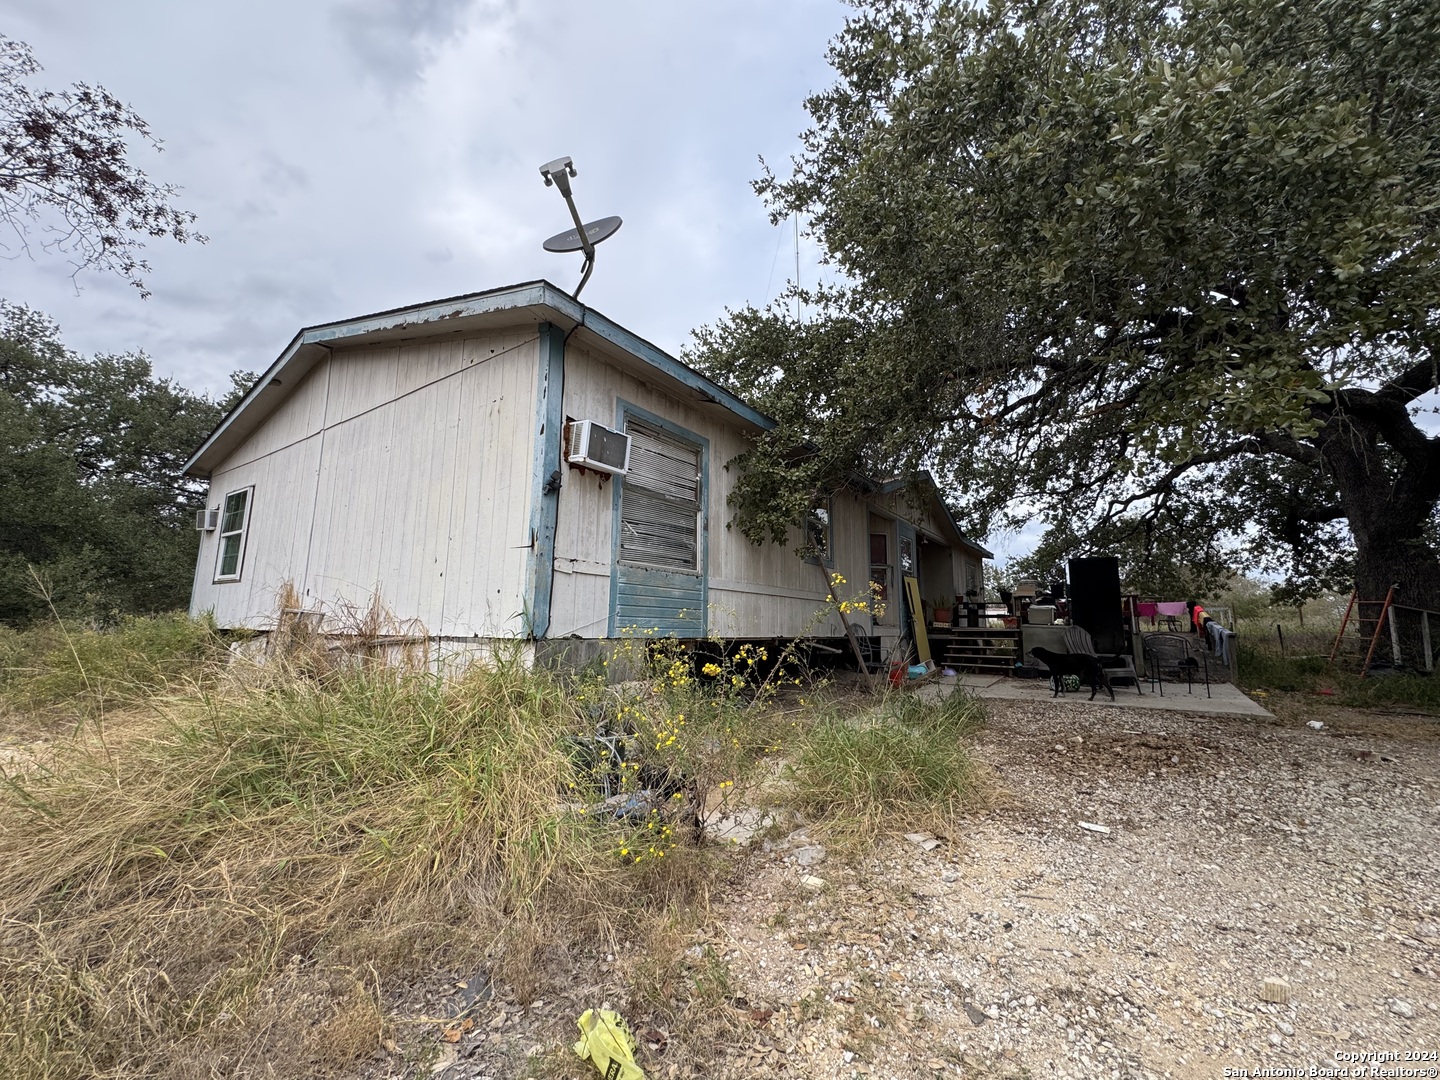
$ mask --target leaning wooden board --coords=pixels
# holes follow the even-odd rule
[[[913,630],[918,662],[928,667],[932,659],[925,624],[917,577],[906,576],[903,580]]]

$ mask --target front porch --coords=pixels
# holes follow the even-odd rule
[[[1206,715],[1270,718],[1272,714],[1230,683],[1211,683],[1209,697],[1199,684],[1187,693],[1184,684],[1167,684],[1164,696],[1152,691],[1142,678],[1138,695],[1132,686],[1116,687],[1114,702],[1103,692],[1090,701],[1088,688],[1076,693],[1063,693],[1057,698],[1053,697],[1050,679],[1022,680],[986,672],[971,672],[952,677],[943,677],[934,684],[934,693],[967,692],[981,699],[1112,706],[1124,709],[1175,712]]]

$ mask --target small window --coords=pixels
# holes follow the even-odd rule
[[[826,499],[818,502],[808,511],[806,518],[806,542],[812,561],[818,560],[833,567],[833,529],[832,500]]]
[[[216,581],[229,581],[240,580],[251,499],[253,488],[246,488],[226,495],[221,517]]]
[[[870,570],[869,577],[875,602],[881,610],[889,610],[889,596],[892,567],[889,561],[888,534],[881,532],[871,532],[870,537]],[[876,623],[890,622],[889,618],[877,618]],[[872,529],[876,523],[872,518]]]

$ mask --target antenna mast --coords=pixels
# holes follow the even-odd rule
[[[591,276],[595,264],[596,245],[613,235],[622,224],[622,219],[617,216],[606,217],[590,223],[583,223],[574,202],[569,181],[577,172],[570,157],[562,157],[539,167],[546,186],[555,186],[564,199],[576,228],[555,235],[544,241],[543,249],[553,252],[582,251],[584,256],[581,281],[572,295],[576,300]]]

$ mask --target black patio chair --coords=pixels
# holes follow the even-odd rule
[[[1095,656],[1101,663],[1107,677],[1112,683],[1128,681],[1133,684],[1139,695],[1143,695],[1140,685],[1140,679],[1135,669],[1132,657],[1124,653],[1113,655],[1099,655],[1092,636],[1085,628],[1071,625],[1064,632],[1063,636],[1068,653]]]
[[[1187,634],[1156,633],[1145,635],[1143,649],[1147,674],[1152,686],[1163,696],[1163,685],[1167,675],[1173,675],[1178,682],[1182,676],[1187,685],[1187,693],[1193,693],[1193,684],[1198,677],[1203,679],[1207,697],[1211,697],[1208,669],[1208,658],[1203,650],[1195,649]]]

